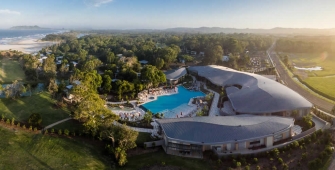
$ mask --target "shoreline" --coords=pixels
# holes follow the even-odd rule
[[[25,39],[19,41],[8,43],[10,44],[1,44],[0,47],[0,51],[4,51],[15,50],[28,54],[36,52],[40,50],[45,47],[55,45],[53,44],[57,44],[60,42],[52,41],[41,41],[41,39]]]

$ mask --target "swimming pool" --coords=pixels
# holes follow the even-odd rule
[[[199,96],[205,96],[205,94],[199,91],[190,91],[186,89],[182,86],[178,86],[178,93],[176,94],[164,96],[159,96],[157,99],[157,100],[141,105],[144,107],[148,110],[155,114],[167,109],[170,110],[175,108],[181,105],[186,103],[187,104],[191,98]]]

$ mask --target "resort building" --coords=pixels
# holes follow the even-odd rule
[[[287,117],[267,116],[241,115],[237,116],[227,116],[205,117],[197,117],[174,119],[156,119],[158,134],[162,137],[164,141],[162,146],[167,154],[199,158],[203,158],[203,151],[212,150],[219,155],[251,153],[255,150],[266,148],[270,149],[274,147],[274,144],[278,143],[295,135],[293,129],[295,119]]]
[[[286,116],[301,117],[308,114],[312,106],[312,104],[296,92],[285,86],[275,81],[260,75],[250,73],[242,72],[222,66],[211,65],[209,66],[197,66],[189,67],[187,70],[199,80],[206,82],[211,86],[219,89],[224,88],[226,94],[228,99],[227,101],[231,107],[233,112],[237,114],[247,114],[268,115]],[[291,115],[293,113],[296,115]]]
[[[186,68],[183,67],[178,69],[166,71],[164,74],[166,75],[167,83],[173,85],[173,84],[177,84],[179,80],[180,79],[184,77],[187,73],[187,72]]]

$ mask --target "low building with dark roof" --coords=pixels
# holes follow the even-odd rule
[[[201,80],[211,84],[219,88],[224,87],[225,91],[234,111],[238,114],[252,114],[269,115],[290,116],[293,111],[297,112],[297,116],[301,117],[309,113],[312,104],[296,92],[289,88],[275,81],[260,75],[250,73],[242,72],[222,66],[211,65],[209,66],[196,66],[188,68],[189,72]],[[237,88],[230,88],[235,87]]]
[[[158,127],[158,132],[164,140],[163,147],[167,154],[171,154],[175,155],[202,158],[203,151],[209,150],[213,150],[220,155],[225,154],[237,154],[262,148],[273,147],[274,143],[290,138],[294,135],[292,128],[294,125],[294,119],[289,117],[267,116],[240,115],[238,116],[199,117],[174,119],[160,119],[156,120]]]
[[[167,83],[174,84],[178,83],[179,80],[184,77],[187,73],[187,72],[186,68],[182,67],[182,68],[171,70],[169,70],[163,73],[166,75]]]

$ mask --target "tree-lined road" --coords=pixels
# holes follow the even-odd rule
[[[279,75],[281,80],[284,81],[287,86],[288,87],[295,91],[304,97],[309,101],[320,108],[320,109],[325,111],[329,113],[334,105],[334,104],[328,101],[321,98],[317,97],[309,92],[309,91],[303,88],[294,81],[290,76],[285,69],[281,64],[279,60],[279,56],[278,56],[275,54],[273,49],[274,49],[275,44],[271,47],[270,47],[268,51],[271,58],[274,64]]]

